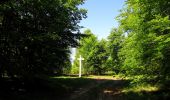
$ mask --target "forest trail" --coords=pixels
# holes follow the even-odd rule
[[[117,96],[121,91],[121,87],[123,83],[123,80],[121,79],[119,79],[111,77],[104,77],[98,76],[100,77],[93,77],[91,78],[95,80],[95,81],[87,86],[80,88],[79,89],[74,91],[68,98],[64,99],[65,100],[113,100],[111,99],[116,98],[118,97],[119,99],[119,96]]]

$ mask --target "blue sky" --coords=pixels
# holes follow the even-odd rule
[[[108,36],[110,32],[113,27],[117,27],[118,26],[118,22],[115,19],[115,17],[119,15],[120,12],[119,11],[122,7],[123,9],[124,1],[126,0],[86,0],[85,4],[84,4],[79,8],[84,8],[88,10],[87,17],[88,15],[87,19],[82,20],[80,24],[79,25],[86,27],[83,29],[81,29],[81,33],[82,32],[86,29],[91,29],[91,30],[94,34],[98,36],[99,39],[103,38],[107,38],[107,36]]]
[[[118,26],[118,22],[115,19],[115,17],[119,15],[119,11],[122,7],[123,9],[124,1],[126,0],[86,0],[85,4],[84,4],[79,8],[84,8],[88,10],[87,17],[88,15],[88,18],[81,21],[80,25],[86,27],[83,29],[81,29],[81,33],[82,32],[87,29],[89,29],[99,38],[97,39],[107,38],[110,32],[113,27],[117,27]],[[72,51],[71,59],[74,60],[75,52],[75,47]]]

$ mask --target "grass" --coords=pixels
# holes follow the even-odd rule
[[[90,91],[86,94],[85,94],[77,99],[76,100],[110,100],[162,100],[170,100],[170,90],[167,89],[163,90],[157,85],[143,84],[137,84],[135,85],[130,83],[134,83],[129,80],[111,80],[107,82],[98,86],[97,86]],[[121,78],[118,76],[113,76],[115,77],[119,79]],[[103,76],[105,78],[110,78],[110,76],[107,77]],[[93,76],[91,77],[95,77],[97,76]]]
[[[112,79],[114,77],[112,76],[104,75],[100,76],[102,75],[98,76],[94,75],[90,75],[86,77],[83,78],[96,79]]]
[[[92,83],[93,82],[95,81],[89,78],[83,78],[73,77],[67,76],[69,77],[63,76],[60,77],[52,77],[50,80],[53,85],[51,86],[55,85],[56,86],[62,87],[66,89],[66,91],[70,92],[78,88],[80,88]]]
[[[170,100],[170,89],[166,88],[162,88],[159,84],[154,83],[154,77],[147,77],[147,78],[143,76],[136,76],[134,77],[128,77],[125,79],[131,80],[130,84],[122,89],[122,97],[125,97],[126,99],[127,100],[154,100]]]
[[[163,90],[158,87],[159,86],[144,85],[138,85],[140,86],[133,87],[129,87],[122,90],[122,96],[126,98],[126,100],[134,100],[132,99],[137,100],[162,100],[160,99],[165,100],[169,100],[170,98],[170,91],[168,90]]]
[[[0,100],[60,100],[62,98],[68,97],[72,92],[78,89],[89,85],[96,82],[94,81],[96,80],[89,78],[83,77],[81,78],[69,76],[61,76],[59,77],[52,77],[46,78],[42,80],[37,80],[36,79],[35,84],[30,85],[30,83],[28,87],[26,87],[25,86],[23,90],[25,91],[25,88],[26,88],[29,90],[25,92],[23,92],[21,93],[17,91],[4,91],[0,90]]]
[[[161,90],[157,87],[155,86],[145,85],[134,87],[129,86],[129,82],[127,81],[117,82],[111,81],[109,81],[105,83],[98,86],[94,88],[93,89],[83,96],[77,99],[78,100],[110,100],[170,100],[170,91],[165,91]]]
[[[128,87],[127,87],[122,90],[122,92],[132,92],[130,91],[137,92],[145,91],[149,92],[158,91],[159,89],[159,87],[158,86],[154,86],[147,84],[143,85],[145,84],[136,86]]]
[[[156,86],[145,84],[143,84],[133,85],[131,81],[125,78],[120,78],[120,76],[97,76],[91,75],[89,76],[84,76],[80,78],[73,76],[69,76],[51,77],[45,80],[45,82],[39,82],[38,85],[34,86],[32,91],[30,91],[22,93],[17,92],[7,93],[6,94],[1,92],[0,95],[0,100],[63,100],[65,97],[65,100],[69,100],[69,95],[73,93],[73,91],[83,88],[87,88],[92,85],[94,85],[94,87],[90,89],[87,93],[83,94],[75,100],[100,100],[98,99],[105,100],[113,100],[111,99],[120,100],[153,100],[151,99],[158,100],[162,99],[164,100],[168,100],[170,97],[170,91],[167,89],[163,90],[158,86],[154,85]],[[102,80],[100,81],[106,81],[103,83],[99,84],[100,79]],[[110,80],[114,78],[114,80]]]

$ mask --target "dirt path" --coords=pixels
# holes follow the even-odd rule
[[[93,93],[96,93],[96,96],[95,96],[89,97],[92,98],[93,97],[93,100],[124,100],[121,95],[122,95],[122,91],[121,91],[124,84],[124,81],[122,80],[112,80],[114,81],[109,81],[105,83],[100,85],[101,86],[93,90]],[[87,99],[89,100],[91,99]]]
[[[112,100],[113,96],[113,94],[119,94],[120,91],[118,87],[122,84],[122,80],[121,79],[117,79],[112,77],[107,78],[103,77],[99,76],[101,77],[95,77],[93,78],[95,81],[87,86],[86,86],[82,88],[80,88],[72,93],[69,98],[69,99],[68,98],[64,100],[66,100]]]

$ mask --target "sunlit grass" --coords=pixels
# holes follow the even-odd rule
[[[113,76],[111,75],[104,75],[100,76],[96,75],[90,75],[86,76],[82,76],[81,78],[94,79],[107,79],[120,78],[118,75]],[[78,75],[76,76],[59,76],[51,77],[51,78],[64,79],[77,78],[79,78]]]
[[[95,84],[95,87],[90,90],[87,94],[83,94],[85,95],[92,100],[96,100],[96,98],[100,97],[101,94],[103,93],[104,96],[110,95],[114,98],[115,97],[119,98],[116,100],[152,100],[152,99],[156,100],[160,100],[160,98],[165,98],[166,100],[169,96],[169,92],[167,91],[162,91],[160,88],[160,86],[146,83],[141,83],[140,80],[143,79],[143,76],[128,77],[121,75],[106,75],[98,76],[94,75],[90,75],[88,76],[82,76],[82,78],[80,78],[77,76],[67,76],[53,77],[53,79],[57,81],[55,82],[60,85],[65,88],[66,88],[67,91],[71,91],[81,87],[91,86],[91,83]],[[101,80],[101,84],[98,84],[98,79],[100,82],[100,78],[102,80],[107,80],[103,84]],[[84,96],[81,97],[75,100],[86,100]],[[102,91],[102,93],[100,92]]]
[[[56,77],[51,77],[51,78],[64,79],[76,78],[80,78],[77,76],[78,77],[74,76],[54,76]]]
[[[88,76],[83,78],[85,78],[98,79],[112,79],[113,77],[114,76],[109,76],[105,75],[101,76],[91,75]]]
[[[148,85],[144,84],[146,85],[141,85],[129,87],[123,89],[122,92],[139,92],[144,91],[149,92],[158,91],[159,89],[159,87],[158,86],[154,86]]]

